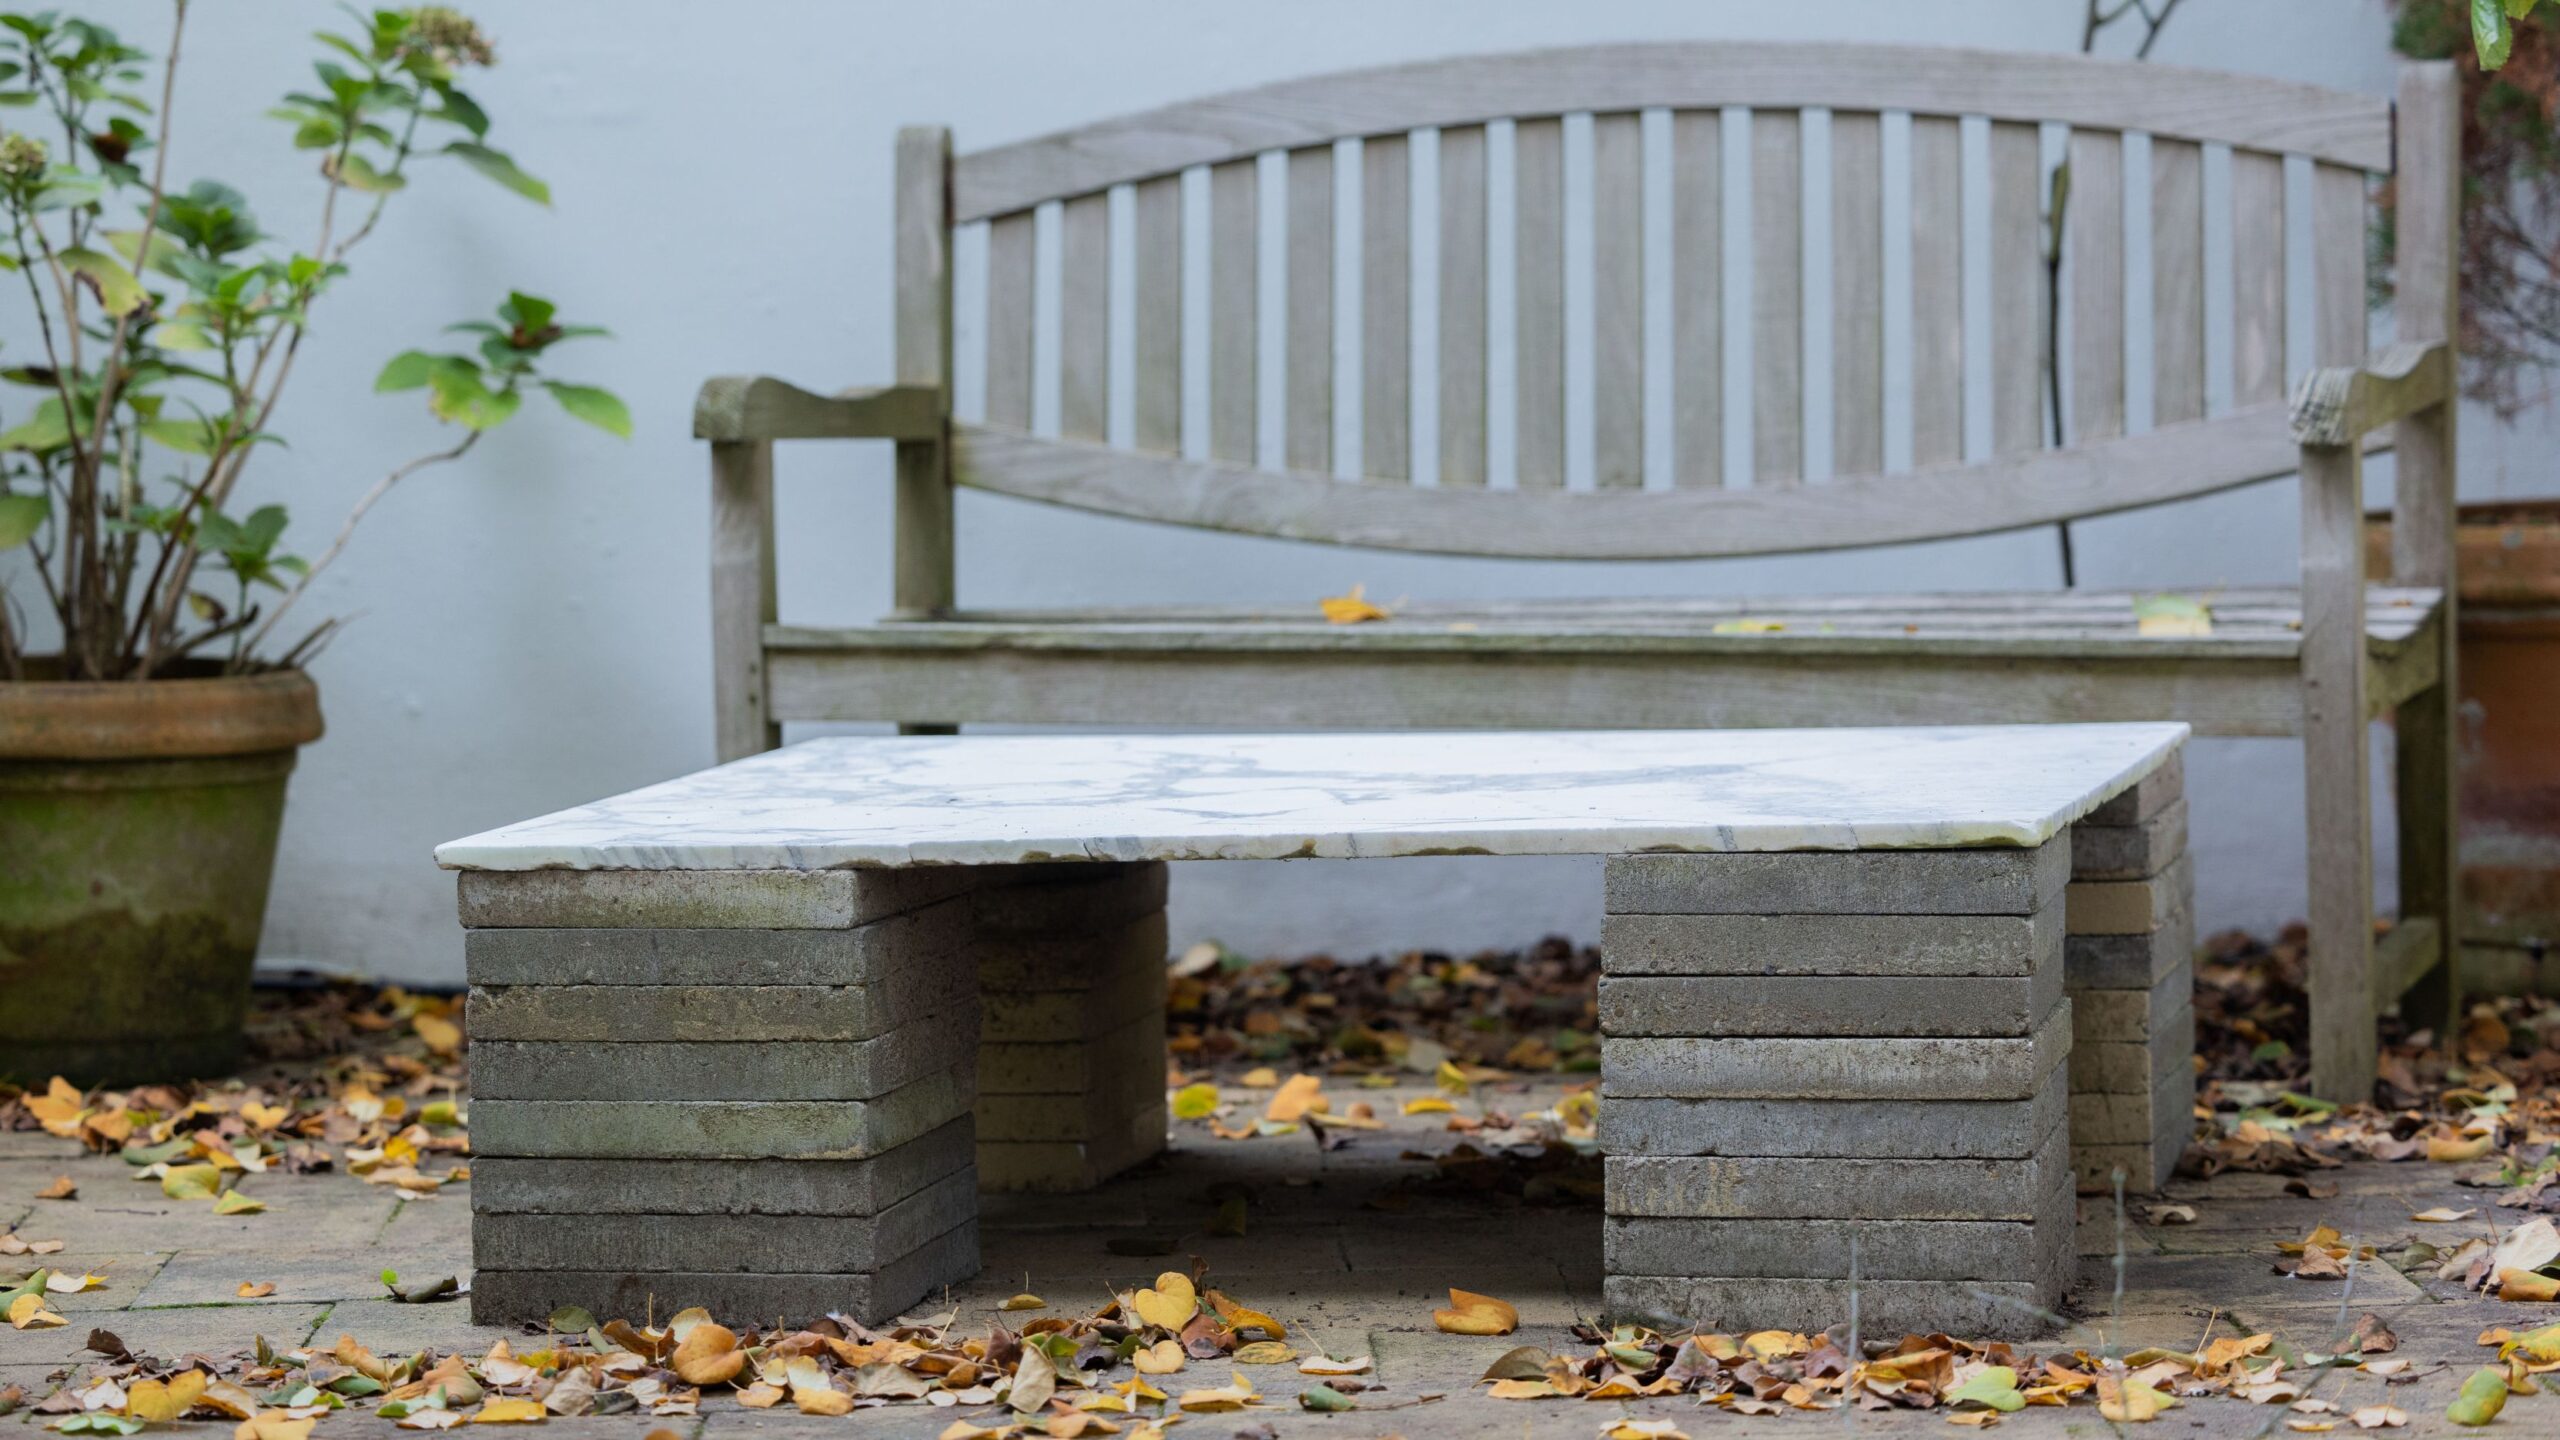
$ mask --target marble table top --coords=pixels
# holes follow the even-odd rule
[[[441,845],[435,859],[449,869],[814,869],[1090,859],[1120,861],[2024,846],[2038,844],[2170,758],[2189,732],[2182,723],[1714,731],[1011,735],[818,739]]]

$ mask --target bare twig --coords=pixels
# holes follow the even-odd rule
[[[370,509],[401,480],[429,466],[458,460],[476,444],[484,431],[472,430],[457,444],[445,450],[417,457],[386,473],[356,503],[328,547],[297,580],[255,631],[248,634],[242,653],[253,652],[314,581],[345,548],[356,528]]]

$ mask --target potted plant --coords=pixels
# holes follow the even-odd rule
[[[457,81],[495,56],[473,21],[441,5],[356,12],[350,33],[320,33],[315,88],[288,94],[272,112],[313,161],[321,208],[315,235],[268,236],[241,193],[208,179],[176,187],[166,172],[170,101],[189,7],[177,0],[166,55],[158,65],[103,24],[53,13],[0,15],[0,115],[24,121],[0,132],[0,282],[26,291],[25,320],[0,356],[0,646],[0,1079],[128,1083],[220,1072],[234,1064],[291,767],[323,727],[308,663],[337,629],[294,610],[366,513],[405,477],[459,459],[539,388],[573,417],[627,437],[628,411],[609,392],[548,377],[551,347],[597,330],[560,325],[549,302],[514,293],[453,352],[406,351],[383,369],[377,390],[424,390],[433,414],[459,430],[454,443],[381,472],[314,560],[287,553],[283,507],[240,508],[241,476],[277,435],[278,406],[312,321],[411,174],[459,164],[546,205],[548,189],[488,142],[489,119]]]

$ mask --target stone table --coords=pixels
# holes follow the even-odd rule
[[[700,1304],[748,1318],[885,1317],[976,1269],[979,1188],[1083,1189],[1163,1144],[1164,863],[1179,860],[1586,854],[1608,856],[1601,1007],[1609,1306],[1614,1314],[1710,1325],[1821,1327],[1844,1314],[1853,1283],[1871,1327],[2026,1333],[2041,1328],[2069,1278],[2073,1181],[2123,1173],[2136,1190],[2166,1179],[2191,1098],[2179,724],[1806,731],[938,737],[818,740],[444,845],[436,859],[460,874],[473,1036],[475,1317],[535,1319],[568,1302],[616,1315]],[[2067,991],[2104,1020],[2092,1037]]]

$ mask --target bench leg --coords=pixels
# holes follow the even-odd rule
[[[2456,737],[2458,719],[2455,684],[2447,681],[2399,706],[2395,713],[2395,767],[2400,915],[2404,924],[2415,918],[2435,921],[2432,956],[2398,999],[2403,1019],[2413,1028],[2434,1028],[2442,1035],[2460,1023],[2461,892],[2458,870]],[[2452,657],[2448,646],[2444,664],[2450,670]]]
[[[2073,881],[2067,904],[2066,989],[2072,1001],[2074,1034],[2070,1095],[2073,1166],[2083,1191],[2111,1194],[2119,1171],[2128,1193],[2155,1192],[2166,1185],[2193,1132],[2195,1025],[2193,1007],[2193,889],[2180,761],[2173,761],[2072,827]]]
[[[2077,1260],[2066,1098],[2072,1007],[2063,994],[2063,904],[2071,866],[2067,838],[2036,849],[1612,856],[1608,861],[1600,1007],[1606,1195],[1604,1299],[1611,1318],[1737,1332],[1771,1326],[1815,1333],[1852,1315],[1869,1338],[1917,1331],[2025,1337],[2050,1330]]]
[[[640,1322],[699,1305],[732,1322],[810,1322],[835,1312],[880,1324],[979,1268],[973,1105],[979,1021],[972,870],[466,873],[461,879],[472,1045],[474,1323],[539,1322],[563,1304]]]
[[[1162,1151],[1166,1142],[1166,868],[1161,862],[987,866],[991,883],[977,895],[976,959],[984,1013],[976,1114],[980,1184],[987,1190],[1060,1192],[1086,1189]]]

